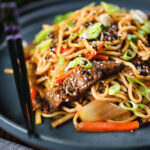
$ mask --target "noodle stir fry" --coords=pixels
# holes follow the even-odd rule
[[[53,25],[48,25],[44,24],[41,31],[36,35],[31,45],[30,45],[25,48],[26,62],[28,71],[28,75],[31,91],[31,96],[33,108],[35,112],[35,118],[36,124],[41,124],[41,116],[47,118],[55,118],[56,120],[51,123],[52,127],[56,127],[73,118],[73,122],[77,131],[89,131],[93,132],[114,131],[124,131],[130,126],[134,125],[138,128],[135,124],[137,119],[139,118],[144,122],[148,122],[150,118],[150,47],[149,43],[150,37],[150,23],[149,16],[139,10],[132,10],[128,11],[115,5],[103,2],[97,6],[93,3],[90,4],[81,9],[61,15],[55,16]],[[103,126],[106,122],[111,127],[107,130],[99,129],[98,127]]]

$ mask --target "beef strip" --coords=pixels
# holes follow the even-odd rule
[[[53,112],[58,111],[62,103],[67,103],[71,102],[75,100],[78,100],[81,95],[82,97],[86,90],[87,90],[100,79],[100,78],[109,76],[110,75],[118,72],[122,70],[123,66],[123,64],[118,62],[112,61],[93,61],[93,67],[89,69],[85,68],[80,68],[68,77],[60,84],[54,87],[52,90],[48,91],[45,97],[45,98],[48,102],[50,107],[50,112]]]
[[[142,61],[141,59],[137,58],[132,61],[133,63],[136,67],[139,73],[144,76],[150,76],[150,61]]]
[[[137,57],[131,61],[135,66],[137,69],[140,75],[145,76],[150,76],[150,60],[146,61],[141,60],[141,59]],[[129,73],[127,74],[133,75],[132,69],[129,67],[125,67],[124,70],[124,72]]]
[[[104,36],[102,40],[105,41],[112,41],[118,39],[118,28],[116,24],[112,24],[110,28],[104,30],[103,34]]]
[[[146,61],[144,61],[137,57],[138,58],[136,58],[131,61],[135,66],[137,69],[140,75],[145,76],[150,76],[150,60]],[[129,73],[127,74],[133,75],[132,69],[128,67],[125,67],[124,72]]]
[[[39,108],[43,111],[41,112],[48,113],[50,112],[48,101],[47,101],[44,99],[38,96],[32,100],[33,105],[37,106],[37,108]]]

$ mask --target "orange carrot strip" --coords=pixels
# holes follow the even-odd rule
[[[76,130],[76,131],[81,132],[105,132],[120,131],[127,131],[135,129],[138,129],[139,127],[139,122],[137,121],[132,121],[134,122],[125,123],[121,123],[105,122],[82,122],[78,124],[75,126]]]
[[[78,66],[76,67],[73,69],[72,69],[61,75],[56,78],[56,82],[60,82],[64,80],[65,78],[69,76],[81,66]]]
[[[86,59],[90,60],[96,56],[97,54],[98,53],[99,53],[101,49],[102,49],[105,44],[105,42],[102,42],[99,46],[96,52],[95,50],[95,53],[93,53]]]
[[[98,59],[107,61],[109,57],[106,55],[97,55],[93,58],[97,58]]]
[[[31,100],[32,100],[36,97],[37,93],[37,90],[33,89],[32,88],[31,95]]]
[[[97,50],[97,53],[99,53],[101,49],[102,49],[105,44],[105,42],[102,42],[99,46]]]
[[[90,60],[96,56],[96,53],[93,53],[86,59]]]
[[[62,48],[61,51],[61,53],[63,53],[67,51],[68,51],[70,50],[66,48]]]
[[[37,105],[34,104],[36,103],[33,103],[34,98],[37,96],[37,90],[33,89],[31,91],[31,100],[33,108],[33,112],[35,109],[36,111]]]

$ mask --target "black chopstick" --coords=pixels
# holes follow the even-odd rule
[[[7,34],[6,36],[6,40],[8,44],[8,48],[11,62],[14,73],[15,81],[18,94],[19,98],[22,111],[22,112],[24,119],[25,125],[29,132],[28,132],[30,136],[30,129],[28,125],[28,120],[25,106],[25,102],[24,104],[25,100],[24,97],[22,95],[23,92],[21,87],[22,87],[21,83],[22,83],[20,76],[19,63],[18,65],[16,53],[14,52],[15,48],[14,41],[14,37],[15,36],[11,35],[11,31],[9,26],[6,26],[5,29],[5,33]]]
[[[20,63],[21,72],[22,78],[23,89],[25,94],[24,94],[27,104],[28,108],[28,112],[30,117],[31,126],[33,134],[34,134],[34,128],[33,115],[31,101],[30,91],[29,84],[28,80],[26,67],[24,53],[22,45],[22,40],[21,36],[22,37],[20,33],[18,33],[15,37],[16,47],[18,55],[18,56]]]
[[[5,20],[4,24],[6,35],[6,39],[8,44],[9,52],[13,69],[14,71],[15,80],[18,93],[24,119],[29,135],[33,134],[36,135],[37,135],[35,132],[33,115],[32,113],[32,109],[30,93],[29,85],[27,76],[27,72],[25,62],[24,53],[22,45],[22,39],[20,31],[20,26],[18,25],[17,16],[17,11],[15,5],[11,3],[10,2],[7,6],[7,8],[3,7],[3,13]],[[18,57],[19,61],[18,63],[17,59]]]

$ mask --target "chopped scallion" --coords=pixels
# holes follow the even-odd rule
[[[35,47],[38,48],[41,50],[45,49],[50,47],[50,45],[53,40],[54,39],[49,39],[47,40],[42,42]]]
[[[142,104],[135,104],[135,103],[131,101],[127,101],[133,106],[129,107],[126,106],[125,107],[124,102],[122,102],[119,104],[122,109],[123,107],[123,109],[131,111],[136,113],[140,113],[141,112],[137,111],[137,108],[142,109],[143,109],[146,107]]]
[[[150,100],[150,89],[142,82],[136,79],[127,77],[127,81],[128,79],[129,83],[132,83],[132,86],[137,90],[138,90],[141,95],[145,97],[149,100]],[[144,88],[144,90],[140,90],[139,87],[138,89],[134,83],[138,84],[139,85]]]
[[[34,41],[33,39],[33,43],[37,43],[45,39],[48,34],[54,31],[54,28],[49,28],[51,29],[45,29],[40,32],[36,35]]]
[[[118,6],[104,2],[101,2],[101,4],[104,8],[105,7],[107,13],[111,14],[114,13],[121,13],[124,11],[118,7]]]
[[[114,85],[109,88],[109,95],[113,95],[117,94],[120,90],[120,83],[119,85],[118,83]]]
[[[138,38],[136,35],[132,34],[128,34],[127,37],[128,40],[131,40],[135,42],[139,39]]]
[[[133,51],[129,49],[126,51],[125,52],[122,57],[123,59],[127,61],[132,59],[136,56],[136,52]]]
[[[74,12],[69,12],[63,15],[59,15],[55,16],[54,20],[54,24],[63,22],[65,20],[71,17],[73,13]]]
[[[60,55],[59,60],[59,65],[63,66],[65,63],[65,59],[63,55]]]
[[[76,58],[72,61],[71,61],[67,67],[67,70],[71,68],[75,68],[78,64],[79,65],[83,68],[92,68],[93,65],[92,64],[89,60],[83,57],[78,57]]]
[[[102,28],[101,23],[96,23],[90,27],[86,30],[85,30],[81,36],[82,37],[86,39],[93,40],[91,39],[96,39],[100,34],[102,30]]]
[[[129,42],[132,49],[137,50],[138,50],[138,48],[134,42],[132,41]]]

